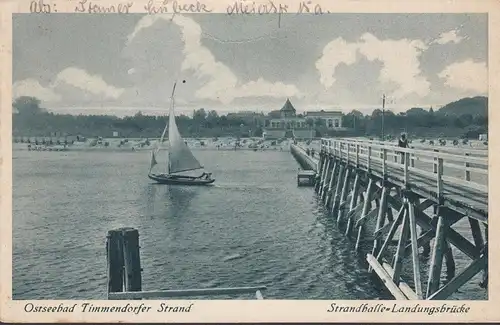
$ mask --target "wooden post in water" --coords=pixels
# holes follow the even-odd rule
[[[339,225],[342,220],[344,213],[343,213],[345,209],[348,191],[350,177],[350,173],[351,171],[348,165],[346,165],[346,169],[341,194],[341,196],[339,200],[339,206],[337,220],[337,225]]]
[[[137,229],[130,228],[126,228],[122,230],[123,238],[123,251],[124,255],[125,277],[125,285],[126,291],[141,291],[142,287],[141,272],[140,256],[139,247],[139,234]]]
[[[326,165],[325,163],[326,155],[323,153],[319,159],[321,168],[318,171],[318,177],[315,186],[315,192],[318,193],[323,182],[324,173]]]
[[[375,229],[375,231],[379,231],[381,229],[385,222],[388,204],[387,206],[387,197],[389,194],[389,190],[387,184],[386,185],[384,181],[383,183],[383,187],[381,196],[381,200],[379,208],[378,213]],[[377,237],[374,240],[373,246],[372,253],[373,256],[377,256],[381,245],[381,239]],[[369,268],[369,272],[373,271],[372,270],[370,266]]]
[[[106,247],[107,247],[108,277],[108,293],[114,292],[118,292],[129,291],[141,291],[142,287],[140,259],[139,248],[139,235],[137,230],[132,228],[121,228],[108,231]]]
[[[439,289],[440,278],[441,274],[442,264],[444,253],[447,249],[447,246],[445,240],[445,220],[443,216],[439,214],[439,207],[438,209],[438,220],[436,232],[436,236],[434,242],[434,246],[432,256],[426,295],[428,297],[430,296]]]
[[[112,230],[108,231],[107,238],[106,246],[107,254],[107,268],[108,273],[107,277],[108,281],[108,292],[123,292],[123,275],[124,263],[122,247],[122,239],[121,230]]]
[[[350,203],[348,215],[347,220],[347,225],[345,233],[346,236],[350,236],[353,226],[354,222],[355,210],[357,205],[359,193],[360,181],[359,169],[356,168],[356,174],[352,190],[351,202]]]
[[[339,165],[338,160],[336,160],[332,156],[333,168],[330,177],[327,190],[323,193],[323,198],[322,198],[324,202],[326,207],[328,207],[331,199],[333,189],[333,185],[335,181],[336,176]]]
[[[365,200],[363,206],[363,208],[360,219],[361,220],[366,217],[369,212],[371,208],[371,204],[373,193],[375,189],[374,182],[372,178],[369,178],[368,185],[365,192]],[[363,223],[365,222],[361,222],[358,226],[358,232],[355,247],[356,252],[358,252],[360,247],[361,237],[363,233]]]
[[[320,187],[319,185],[318,195],[321,197],[323,193],[328,177],[330,168],[330,162],[331,160],[328,155],[325,154],[325,158],[323,159],[327,160],[325,166],[325,168],[323,172],[322,177],[320,181]]]
[[[415,213],[415,208],[413,202],[409,202],[407,207],[409,220],[410,230],[411,243],[412,255],[413,268],[414,278],[415,292],[418,298],[419,299],[423,299],[423,295],[422,288],[420,273],[420,263],[418,253],[418,241],[417,225]]]
[[[393,274],[392,279],[395,283],[399,284],[402,267],[402,261],[404,257],[404,253],[406,244],[408,240],[408,237],[410,232],[408,211],[406,202],[402,205],[403,213],[403,217],[401,230],[396,253],[395,252],[394,259],[392,267],[394,271]]]
[[[338,209],[339,199],[340,196],[342,183],[342,179],[344,175],[344,171],[346,168],[341,161],[340,159],[338,162],[340,166],[339,173],[336,180],[336,187],[334,195],[333,195],[331,211],[332,215],[336,216],[335,215]]]

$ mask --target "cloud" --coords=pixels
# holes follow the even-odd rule
[[[456,62],[451,64],[445,68],[438,74],[439,78],[444,79],[444,84],[449,87],[459,89],[463,91],[473,91],[479,93],[486,93],[488,90],[488,70],[485,62],[475,62],[470,59],[460,62]]]
[[[254,97],[258,96],[279,98],[284,97],[295,97],[300,98],[304,95],[299,91],[295,85],[285,84],[281,82],[277,82],[273,83],[267,81],[260,77],[257,81],[251,81],[247,83],[243,84],[234,90],[234,97],[242,98],[245,97]]]
[[[155,22],[161,19],[172,19],[172,15],[164,15],[161,14],[157,15],[147,15],[140,19],[138,23],[136,25],[132,33],[128,35],[127,40],[127,44],[130,44],[133,40],[139,33],[142,29],[148,28],[152,26]]]
[[[423,51],[427,49],[427,45],[423,42],[419,40],[410,40],[406,39],[394,40],[380,40],[367,32],[361,38],[362,41],[359,45],[359,50],[368,60],[372,61],[377,60],[383,63],[383,67],[380,73],[379,80],[383,82],[395,82],[399,87],[390,95],[396,98],[400,98],[409,95],[413,93],[423,97],[430,93],[430,83],[421,74],[419,57]]]
[[[43,87],[37,80],[33,79],[25,79],[25,80],[14,82],[12,91],[13,99],[22,96],[32,96],[37,98],[45,102],[57,102],[61,100],[61,95],[57,94],[51,87]]]
[[[177,25],[181,31],[181,37],[184,44],[183,51],[184,59],[181,66],[181,71],[193,71],[196,78],[202,82],[202,86],[195,91],[195,96],[200,99],[206,99],[218,101],[224,104],[229,104],[236,98],[260,96],[277,97],[301,97],[300,92],[295,85],[289,85],[279,82],[273,83],[260,78],[255,81],[250,81],[246,83],[241,82],[231,69],[221,62],[216,59],[210,50],[202,45],[201,41],[203,32],[199,24],[192,19],[181,15],[177,15],[163,14],[165,15],[146,16],[141,19],[136,25],[133,32],[128,37],[129,45],[137,36],[141,30],[151,27],[157,20],[167,20]]]
[[[432,44],[436,43],[442,45],[449,43],[453,43],[457,44],[461,42],[461,41],[465,39],[466,38],[458,35],[458,30],[450,30],[452,31],[442,33],[440,34],[438,39],[437,39],[430,43]]]
[[[327,89],[333,86],[336,80],[334,76],[336,68],[341,64],[351,65],[356,62],[356,55],[358,48],[358,44],[348,43],[343,38],[337,38],[326,45],[323,50],[322,56],[316,63],[316,67],[320,74],[320,82]]]
[[[106,98],[113,99],[117,99],[124,93],[125,89],[115,87],[106,83],[101,76],[95,75],[91,75],[87,72],[85,70],[74,67],[70,67],[63,70],[56,76],[56,80],[52,85],[53,88],[57,87],[63,83],[65,83],[79,89],[94,95],[101,95]]]
[[[82,69],[74,67],[70,67],[63,70],[57,74],[54,81],[45,88],[36,79],[27,79],[15,82],[13,85],[13,98],[21,96],[32,96],[37,98],[44,102],[61,102],[65,98],[71,97],[71,94],[75,89],[84,93],[77,93],[77,97],[81,99],[88,98],[95,98],[95,96],[101,96],[102,99],[110,99],[114,100],[119,98],[124,94],[125,89],[115,87],[106,83],[100,76],[90,74]]]
[[[320,74],[320,82],[327,89],[332,87],[335,82],[335,70],[340,64],[353,65],[357,60],[357,53],[362,54],[368,61],[377,61],[381,62],[383,66],[380,72],[379,80],[386,83],[391,82],[396,84],[396,88],[390,96],[400,98],[412,94],[416,94],[420,96],[426,96],[430,91],[430,83],[421,74],[419,57],[423,51],[427,49],[427,45],[423,42],[419,40],[412,40],[404,39],[394,40],[390,39],[386,40],[380,40],[370,33],[364,33],[357,42],[348,43],[341,38],[337,38],[325,46],[322,57],[316,63],[316,67]]]

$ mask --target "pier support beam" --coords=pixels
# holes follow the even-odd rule
[[[372,206],[371,202],[374,196],[374,193],[376,189],[373,179],[369,178],[367,187],[365,193],[365,198],[361,215],[360,219],[356,223],[355,225],[358,229],[357,237],[355,247],[355,251],[359,251],[360,244],[363,233],[363,227],[365,220],[366,220]]]
[[[331,198],[333,186],[334,186],[337,172],[339,168],[339,163],[333,157],[332,159],[333,167],[331,173],[330,172],[330,177],[328,181],[327,186],[322,195],[322,200],[327,208]]]
[[[351,196],[351,200],[347,217],[346,236],[350,236],[351,234],[354,223],[355,213],[357,208],[358,200],[360,185],[360,177],[359,170],[355,170],[356,174],[352,190]]]
[[[428,173],[434,172],[436,178],[423,174],[414,175],[415,161],[419,160],[415,150],[406,152],[401,166],[392,162],[391,155],[399,154],[398,149],[392,149],[390,145],[364,144],[356,140],[330,140],[325,143],[325,149],[321,157],[318,181],[316,190],[321,202],[336,221],[338,228],[346,221],[346,228],[341,230],[348,237],[357,232],[355,247],[356,251],[366,251],[370,272],[374,271],[396,299],[446,299],[477,274],[484,276],[481,286],[486,287],[488,280],[487,266],[488,260],[487,216],[474,211],[472,207],[465,207],[453,201],[447,190],[449,183],[443,176],[445,170],[442,155],[433,157],[435,162]],[[451,226],[464,218],[468,218],[473,243]],[[456,248],[472,260],[470,265],[459,271],[453,253]],[[430,266],[428,270],[420,265],[430,256]],[[442,280],[444,271],[443,263],[446,267],[446,280]],[[427,210],[434,206],[434,214]],[[485,229],[484,238],[482,230],[483,225]]]
[[[350,176],[351,170],[349,167],[346,167],[343,184],[341,194],[339,201],[340,201],[338,210],[337,221],[337,225],[339,225],[342,220],[344,213],[347,200],[347,196],[349,187]]]
[[[327,180],[330,175],[331,162],[331,158],[327,155],[325,155],[326,163],[325,171],[324,171],[322,179],[321,178],[318,194],[321,199],[323,192],[327,183]]]
[[[341,180],[343,179],[345,172],[345,167],[341,162],[338,176],[336,182],[336,187],[335,192],[332,199],[332,204],[331,211],[330,211],[333,216],[335,216],[338,210],[338,206],[340,202],[340,196],[342,183]]]

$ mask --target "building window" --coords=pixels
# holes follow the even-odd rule
[[[328,127],[331,128],[333,127],[333,123],[332,119],[328,119]]]
[[[337,119],[335,119],[335,127],[338,128],[339,126],[339,120]]]

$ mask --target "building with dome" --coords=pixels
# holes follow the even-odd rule
[[[289,98],[288,98],[282,108],[278,111],[274,111],[269,114],[270,118],[266,121],[264,130],[263,131],[263,137],[266,139],[293,138],[302,139],[312,139],[315,135],[315,126],[316,120],[321,119],[324,126],[329,129],[342,129],[342,113],[339,111],[325,111],[323,110],[306,113],[303,115],[297,115],[296,110]]]

